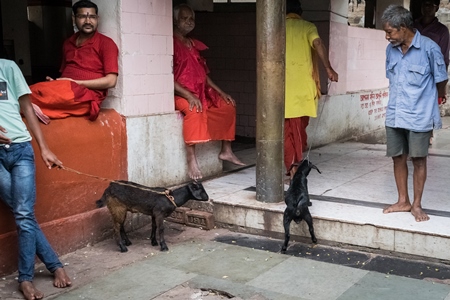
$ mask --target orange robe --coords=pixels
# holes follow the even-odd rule
[[[193,47],[189,48],[181,42],[178,38],[174,37],[174,80],[199,98],[202,103],[203,108],[203,112],[197,112],[195,107],[191,112],[189,109],[189,104],[187,100],[179,96],[175,96],[175,108],[184,114],[183,129],[184,142],[189,145],[206,142],[212,140],[224,140],[231,141],[235,139],[236,110],[234,106],[226,103],[224,99],[211,87],[207,86],[207,75],[209,72],[205,61],[200,55],[199,51],[207,49],[206,45],[197,40],[191,40]]]
[[[64,118],[70,116],[81,116],[90,115],[90,120],[95,120],[100,109],[101,101],[95,101],[90,90],[71,81],[67,80],[52,80],[54,81],[42,82],[30,86],[32,103],[38,106],[44,115],[54,119]]]
[[[98,115],[102,101],[107,97],[107,90],[91,90],[68,80],[52,80],[54,81],[40,82],[30,86],[32,92],[31,96],[31,100],[34,105],[39,107],[42,113],[53,119],[63,118],[70,116],[88,116],[89,120],[94,121]],[[93,36],[81,45],[77,45],[77,40],[79,36],[79,32],[74,34],[64,42],[62,65],[60,70],[62,78],[71,78],[77,80],[89,80],[101,78],[109,74],[118,74],[118,47],[112,39],[96,31]]]

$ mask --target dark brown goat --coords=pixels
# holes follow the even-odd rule
[[[164,237],[164,218],[172,214],[175,209],[183,205],[189,200],[207,201],[209,198],[204,188],[201,183],[194,182],[170,191],[164,188],[150,188],[133,182],[123,181],[111,182],[105,191],[101,199],[96,201],[97,207],[107,206],[113,218],[114,236],[121,252],[129,251],[126,246],[132,245],[125,232],[124,227],[127,211],[143,213],[152,217],[151,244],[154,246],[158,245],[156,238],[156,231],[158,228],[161,252],[168,250]],[[167,195],[163,192],[168,191]]]
[[[313,243],[318,243],[314,233],[313,222],[308,206],[312,205],[309,196],[307,182],[307,178],[312,168],[321,173],[319,169],[308,160],[306,159],[299,164],[295,164],[299,167],[291,180],[290,186],[285,195],[285,202],[287,206],[284,212],[283,218],[283,222],[285,233],[285,240],[280,253],[285,253],[287,248],[290,237],[290,225],[293,219],[298,225],[303,219],[307,223],[312,240]]]

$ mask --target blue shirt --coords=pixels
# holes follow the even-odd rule
[[[401,128],[417,132],[426,132],[435,129],[441,128],[442,124],[437,101],[438,95],[436,84],[448,79],[444,58],[438,45],[430,39],[421,35],[417,30],[412,42],[405,55],[402,53],[401,46],[394,47],[391,43],[386,47],[386,76],[389,80],[389,99],[386,114],[386,126],[396,128]]]
[[[20,114],[20,106],[18,100],[21,96],[31,93],[19,67],[11,60],[0,59],[0,126],[4,127],[7,131],[7,133],[2,133],[12,140],[12,143],[18,143],[30,141],[31,137],[24,122]]]

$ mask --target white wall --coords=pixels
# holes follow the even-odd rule
[[[189,181],[188,172],[184,150],[184,141],[182,137],[182,123],[183,119],[179,113],[129,117],[126,119],[127,127],[128,151],[128,179],[149,186],[167,186]],[[219,174],[222,170],[222,163],[218,160],[218,155],[220,148],[220,142],[211,142],[196,146],[199,165],[204,177],[207,177]]]
[[[346,75],[347,85],[346,92],[357,92],[363,90],[379,89],[388,87],[388,81],[385,75],[385,51],[388,43],[385,37],[384,31],[375,29],[354,27],[348,26],[348,35],[346,38],[348,47],[346,52],[347,68]]]
[[[114,39],[120,48],[120,72],[118,85],[106,102],[106,106],[115,108],[127,120],[128,174],[130,180],[153,186],[180,183],[188,179],[182,132],[182,116],[174,111],[172,61],[172,23],[171,0],[126,0],[97,0],[101,17],[99,30]],[[387,102],[387,83],[384,73],[384,54],[385,41],[382,32],[371,29],[360,31],[349,30],[347,25],[338,18],[334,21],[328,22],[330,33],[330,60],[340,76],[340,82],[331,84],[329,96],[324,96],[320,104],[321,120],[313,119],[308,130],[315,131],[314,144],[323,144],[377,130],[384,126],[383,110]],[[217,174],[221,169],[221,163],[217,158],[220,146],[217,142],[200,146],[200,165],[205,176]],[[373,59],[376,67],[381,66],[376,72],[367,63],[367,59]],[[343,7],[342,3],[334,7],[338,13],[342,13]],[[366,66],[365,76],[354,76]],[[314,9],[323,4],[326,12],[327,5],[323,3],[315,5]],[[321,13],[316,13],[314,18],[321,19]],[[373,91],[361,93],[362,89]],[[349,50],[353,55],[348,57]],[[316,122],[320,126],[315,128]]]
[[[108,108],[113,108],[121,114],[126,119],[128,176],[129,180],[141,183],[150,186],[165,186],[188,181],[184,142],[182,136],[182,116],[174,110],[174,88],[172,68],[173,45],[172,28],[172,0],[96,0],[100,16],[99,31],[113,39],[119,47],[119,76],[116,88],[110,90],[109,96],[102,106]],[[222,164],[217,157],[220,149],[220,143],[209,143],[198,147],[199,164],[204,176],[211,176],[221,172]]]
[[[337,140],[366,135],[384,128],[385,117],[384,113],[388,98],[388,81],[385,76],[385,51],[387,44],[384,32],[378,29],[360,28],[348,26],[343,17],[348,15],[348,0],[330,1],[330,23],[329,50],[330,62],[339,75],[339,83],[331,83],[328,95],[322,96],[319,106],[320,118],[312,119],[307,131],[314,136],[313,140],[314,146],[323,145]],[[385,131],[381,131],[382,136]]]
[[[308,137],[308,143],[312,143],[312,147],[315,147],[337,141],[352,138],[361,138],[368,134],[373,134],[378,139],[384,135],[384,130],[386,106],[389,98],[389,93],[388,88],[381,89],[342,95],[332,96],[322,96],[319,102],[318,117],[311,120],[307,129]],[[378,136],[375,131],[380,131]]]

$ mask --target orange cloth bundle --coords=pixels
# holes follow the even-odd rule
[[[88,116],[91,121],[94,121],[97,117],[100,110],[100,106],[101,102],[95,94],[96,93],[74,82],[67,80],[52,80],[54,81],[41,82],[30,86],[30,90],[32,91],[31,98],[32,103],[38,106],[42,112],[44,114],[50,118],[53,119],[65,118],[69,116]]]

